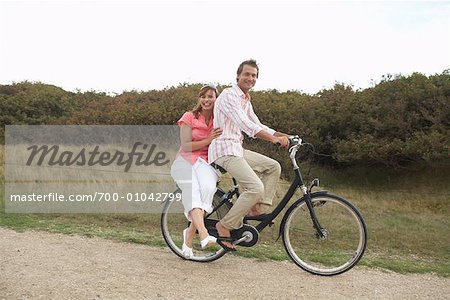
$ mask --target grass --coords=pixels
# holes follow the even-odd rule
[[[323,184],[321,188],[348,199],[360,209],[366,221],[368,229],[368,248],[358,266],[385,269],[401,273],[431,273],[450,278],[450,237],[448,233],[450,228],[450,169],[448,165],[431,167],[419,166],[412,170],[356,169],[344,171],[313,169],[311,173],[319,175]],[[90,236],[161,247],[166,247],[160,232],[159,215],[155,214],[8,214],[4,212],[4,170],[0,167],[0,226],[14,229],[18,231],[35,230]],[[280,238],[276,243],[281,217],[277,217],[275,226],[265,229],[261,235],[260,242],[252,248],[240,247],[237,255],[265,260],[288,260]],[[281,196],[288,186],[288,182],[281,182],[277,195]],[[0,148],[0,162],[3,162],[3,152]]]

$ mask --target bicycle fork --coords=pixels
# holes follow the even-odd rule
[[[317,232],[317,236],[320,238],[326,238],[326,230],[323,229],[318,220],[314,208],[312,204],[312,201],[310,193],[307,188],[303,183],[300,187],[304,196],[305,202],[308,208],[310,215],[311,220],[313,224],[313,226],[316,230]]]

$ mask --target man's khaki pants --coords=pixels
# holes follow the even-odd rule
[[[215,163],[224,168],[230,175],[236,179],[239,185],[241,193],[236,202],[227,214],[223,218],[220,222],[226,228],[230,230],[234,229],[238,229],[243,226],[243,218],[254,204],[259,203],[270,206],[274,197],[281,172],[281,165],[275,160],[258,153],[248,150],[244,150],[244,157],[228,156],[224,156],[217,159]]]

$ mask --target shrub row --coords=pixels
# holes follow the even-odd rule
[[[450,144],[450,71],[446,70],[440,74],[429,76],[417,73],[407,76],[386,76],[375,86],[362,90],[355,90],[350,86],[343,84],[337,84],[332,88],[323,90],[313,96],[296,91],[280,92],[276,90],[256,91],[252,94],[253,106],[261,121],[269,126],[284,132],[301,135],[305,140],[315,145],[315,151],[324,155],[315,157],[317,162],[334,166],[365,165],[379,164],[389,166],[397,166],[419,161],[432,162],[449,159]],[[183,112],[193,107],[200,84],[182,84],[176,87],[169,87],[162,90],[140,91],[130,91],[114,96],[93,91],[72,93],[54,86],[40,83],[23,82],[10,85],[0,85],[0,123],[2,132],[7,124],[106,124],[149,125],[159,124],[164,125],[175,124]],[[273,146],[247,139],[249,147],[272,155],[276,157],[281,154]]]

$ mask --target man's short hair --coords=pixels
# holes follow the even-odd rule
[[[252,59],[248,59],[250,60],[243,61],[239,66],[237,70],[237,78],[242,73],[244,65],[248,65],[257,69],[257,73],[256,77],[258,78],[259,72],[259,67],[256,61],[257,60]]]

